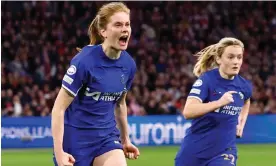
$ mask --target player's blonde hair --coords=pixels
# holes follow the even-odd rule
[[[120,2],[110,2],[112,3],[108,3],[102,6],[97,13],[97,14],[89,26],[88,31],[88,35],[90,39],[90,45],[94,45],[100,42],[103,42],[104,40],[99,31],[101,29],[105,29],[109,21],[111,16],[118,12],[124,12],[128,14],[130,14],[130,10],[124,3]],[[80,50],[79,47],[78,50]]]
[[[235,38],[231,37],[226,37],[224,38],[223,38],[216,44],[211,45],[205,48],[196,54],[194,55],[197,56],[198,56],[197,62],[193,70],[193,73],[198,77],[205,72],[209,70],[219,66],[217,63],[216,58],[219,57],[220,59],[226,47],[234,45],[237,45],[243,48],[244,50],[244,44],[239,40]]]

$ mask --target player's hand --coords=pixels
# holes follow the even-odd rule
[[[236,134],[237,138],[241,138],[243,134],[243,127],[240,126],[242,125],[237,125],[237,130]]]
[[[58,162],[58,166],[73,166],[73,165],[75,162],[75,160],[73,156],[65,152],[62,153],[62,158],[58,161],[56,162]]]
[[[234,102],[233,95],[233,94],[238,92],[235,91],[229,91],[225,93],[224,93],[222,97],[218,100],[221,105],[224,106],[232,102]]]
[[[123,150],[126,157],[126,158],[131,159],[138,159],[138,158],[140,154],[139,149],[131,143],[129,141],[128,143],[124,143],[123,146]]]

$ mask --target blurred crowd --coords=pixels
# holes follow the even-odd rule
[[[127,97],[128,114],[133,116],[163,114],[179,114],[183,107],[190,89],[196,78],[191,72],[197,59],[192,55],[210,44],[216,43],[223,37],[237,37],[245,43],[244,63],[241,70],[241,75],[251,80],[254,88],[251,104],[250,114],[263,114],[276,113],[276,16],[276,9],[272,2],[240,2],[126,2],[131,11],[132,36],[127,50],[136,61],[138,70],[132,88]],[[89,43],[87,32],[88,26],[94,17],[97,10],[104,2],[33,2],[2,2],[1,19],[2,24],[1,35],[2,39],[1,52],[1,110],[2,116],[47,116],[51,114],[51,109],[61,85],[61,81],[72,58],[76,53],[76,47],[83,47]]]

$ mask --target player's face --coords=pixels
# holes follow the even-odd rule
[[[130,19],[130,15],[128,13],[122,12],[118,12],[116,13],[110,17],[109,23],[107,24],[106,29],[102,31],[102,35],[105,37],[105,41],[103,41],[108,43],[108,45],[109,45],[115,49],[120,50],[126,50],[128,45],[128,43],[131,33]]]
[[[229,76],[234,76],[238,74],[243,61],[243,51],[242,47],[241,47],[237,45],[232,45],[234,46],[230,46],[226,47],[221,57],[222,58],[218,58],[217,61],[220,67],[220,70],[225,74]]]

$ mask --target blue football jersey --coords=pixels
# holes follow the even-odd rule
[[[62,82],[62,86],[75,97],[73,101],[67,109],[65,113],[65,124],[73,127],[85,129],[92,129],[96,132],[90,133],[99,136],[104,136],[116,130],[116,124],[114,112],[116,103],[123,93],[130,89],[136,70],[136,65],[133,59],[126,51],[122,51],[119,59],[113,60],[106,56],[102,49],[102,45],[96,45],[94,46],[85,46],[71,61],[70,66],[65,74]]]
[[[233,80],[228,80],[221,77],[219,73],[218,68],[216,68],[207,72],[200,76],[197,80],[193,85],[188,97],[191,98],[196,98],[205,103],[206,103],[218,100],[222,97],[223,94],[229,91],[236,91],[237,93],[233,94],[234,102],[217,109],[198,118],[192,120],[192,126],[188,129],[186,137],[184,138],[182,146],[188,148],[192,152],[198,157],[203,158],[209,158],[214,156],[228,148],[235,148],[236,136],[236,126],[238,123],[238,117],[244,104],[246,100],[250,98],[252,94],[252,86],[250,82],[239,75],[235,76]]]

